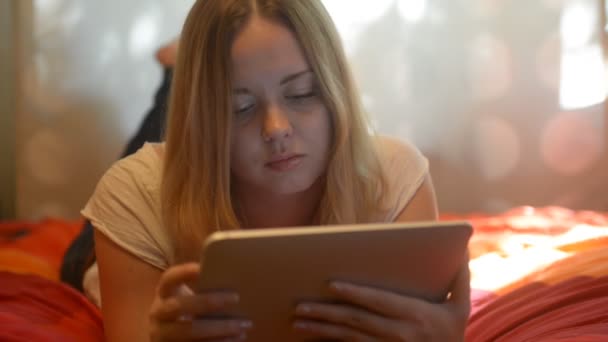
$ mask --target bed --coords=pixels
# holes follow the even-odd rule
[[[472,310],[466,334],[468,341],[608,341],[608,214],[588,211],[575,211],[557,207],[539,208],[519,207],[499,215],[472,214],[468,215],[443,214],[441,220],[469,220],[476,230],[470,242],[472,299]],[[103,341],[103,324],[99,310],[81,294],[58,281],[59,267],[63,253],[80,228],[82,222],[50,219],[37,222],[0,222],[0,341]]]

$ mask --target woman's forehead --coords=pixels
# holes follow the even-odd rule
[[[238,78],[246,78],[253,77],[260,73],[264,74],[273,73],[279,77],[309,69],[309,67],[301,47],[293,33],[285,26],[277,22],[257,17],[253,17],[237,35],[231,50],[231,58],[234,75]]]

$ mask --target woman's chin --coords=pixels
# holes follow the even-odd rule
[[[303,193],[311,189],[315,184],[315,180],[287,180],[276,183],[268,185],[268,191],[274,194],[279,195],[293,195]]]
[[[312,184],[304,185],[295,185],[291,184],[289,185],[285,185],[273,187],[274,188],[270,191],[273,193],[277,195],[294,195],[298,194],[303,193],[310,189]]]

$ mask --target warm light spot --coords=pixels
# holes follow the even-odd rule
[[[589,107],[604,102],[606,95],[606,74],[603,50],[600,44],[597,45],[565,52],[562,58],[561,69],[560,104],[562,109],[569,110]]]
[[[576,175],[586,170],[599,160],[603,151],[603,142],[600,129],[592,122],[590,114],[570,113],[566,112],[557,115],[546,127],[541,137],[541,151],[542,157],[547,166],[556,172],[565,175]]]
[[[591,241],[608,236],[608,229],[582,224],[577,224],[566,232],[558,235],[540,233],[536,234],[506,233],[499,236],[494,234],[490,236],[476,235],[476,244],[483,244],[485,239],[490,239],[494,247],[492,252],[486,253],[470,261],[471,279],[471,287],[476,289],[494,292],[516,282],[525,277],[571,255],[575,245]],[[534,215],[527,217],[521,217],[522,223],[521,228],[538,227],[536,224],[543,221],[532,220]],[[556,219],[546,219],[548,233],[551,227],[555,227]],[[508,226],[517,229],[509,221]],[[542,272],[536,275],[542,278]]]
[[[70,7],[63,13],[61,21],[64,27],[63,29],[67,31],[74,30],[79,23],[83,20],[85,14],[82,3],[76,3],[75,5]]]
[[[471,2],[471,6],[473,13],[481,17],[487,17],[495,15],[503,8],[507,0],[476,0]]]
[[[477,36],[472,45],[472,56],[469,67],[472,72],[472,92],[474,97],[478,100],[494,100],[503,96],[507,93],[512,84],[513,73],[512,58],[509,49],[506,44],[487,33]]]
[[[562,45],[564,49],[571,49],[583,47],[591,42],[594,34],[598,29],[598,15],[599,11],[595,2],[585,1],[572,1],[562,10],[561,28]]]
[[[541,2],[546,8],[559,11],[560,10],[563,8],[565,3],[573,1],[571,0],[542,0]]]
[[[45,129],[37,132],[32,135],[26,143],[24,149],[23,160],[25,167],[35,180],[45,185],[64,185],[69,183],[72,151],[69,142],[64,139],[61,135],[54,131]]]
[[[493,292],[541,268],[549,265],[568,256],[569,254],[552,248],[531,246],[533,247],[520,246],[516,248],[514,246],[518,242],[510,242],[508,237],[501,242],[501,246],[507,246],[514,254],[508,254],[508,251],[497,252],[493,252],[485,254],[480,257],[470,261],[471,277],[471,287],[480,290],[492,291]]]
[[[386,14],[390,6],[394,4],[393,0],[354,1],[335,0],[324,0],[322,1],[337,27],[343,40],[347,49],[351,48],[356,42],[358,35],[370,24],[376,21],[381,17]]]
[[[147,13],[142,14],[136,18],[129,35],[129,51],[132,57],[147,57],[154,48],[158,45],[159,31],[159,14],[155,11],[150,11]]]
[[[476,150],[480,169],[484,179],[491,181],[497,181],[507,176],[515,169],[519,162],[521,154],[521,145],[520,140],[513,126],[501,118],[488,116],[480,118],[476,125],[475,140]]]
[[[514,207],[514,205],[505,199],[499,198],[488,198],[483,200],[483,211],[487,213],[502,213]]]
[[[554,89],[556,90],[560,88],[560,79],[561,57],[562,52],[561,49],[561,42],[560,37],[557,33],[551,35],[544,40],[536,55],[536,61],[537,71],[539,78],[544,85],[550,89]]]
[[[427,11],[427,0],[397,0],[398,7],[400,15],[404,20],[408,22],[415,23],[423,19]]]
[[[607,90],[605,68],[605,58],[602,44],[598,37],[594,39],[594,35],[600,32],[599,25],[599,11],[595,2],[585,1],[571,1],[563,8],[561,23],[561,46],[562,52],[560,90],[560,104],[562,108],[568,110],[589,107],[601,103],[605,100]]]
[[[35,14],[39,17],[54,15],[60,7],[62,2],[63,1],[57,0],[36,0],[34,8],[37,13]]]

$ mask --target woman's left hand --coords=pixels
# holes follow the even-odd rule
[[[377,289],[336,282],[330,285],[331,292],[339,299],[353,305],[322,304],[318,303],[302,303],[297,306],[294,328],[314,337],[326,338],[347,341],[463,341],[466,325],[470,310],[470,296],[468,261],[460,272],[450,292],[450,296],[445,302],[437,304]]]

